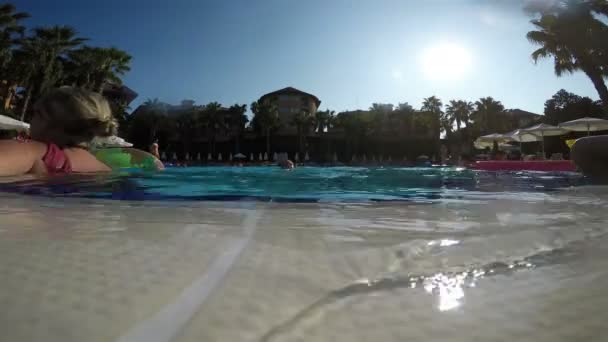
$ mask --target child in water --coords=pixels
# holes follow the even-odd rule
[[[70,87],[63,87],[52,91],[44,96],[34,105],[30,128],[31,141],[21,142],[14,140],[0,140],[0,176],[15,176],[25,174],[43,175],[52,174],[84,173],[107,172],[112,171],[111,167],[96,158],[88,149],[89,142],[96,137],[105,137],[114,135],[118,126],[112,115],[109,103],[99,94],[84,90]],[[146,154],[153,158],[157,169],[162,169],[162,163],[148,153],[139,150],[131,149],[130,153],[138,155]]]

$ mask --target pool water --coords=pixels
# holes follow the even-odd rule
[[[0,182],[0,328],[6,341],[513,341],[605,341],[608,332],[603,315],[608,304],[605,288],[608,282],[608,188],[589,185],[577,174],[515,173],[476,173],[460,169],[302,168],[290,172],[273,168],[194,168],[169,170],[160,174],[139,174]]]
[[[506,188],[510,191],[547,191],[582,184],[586,181],[579,175],[572,173],[561,173],[551,174],[535,172],[502,173],[478,172],[461,168],[392,168],[336,167],[332,168],[302,167],[292,170],[284,170],[277,167],[193,167],[189,168],[170,168],[161,173],[127,173],[108,176],[76,176],[43,181],[33,180],[0,184],[0,190],[33,194],[132,200],[253,200],[290,202],[347,201],[383,201],[432,200],[464,195],[471,191],[499,191]]]

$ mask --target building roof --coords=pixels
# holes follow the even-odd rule
[[[526,111],[519,109],[509,109],[504,111],[506,113],[513,116],[521,117],[525,117],[538,118],[542,117],[542,115]]]
[[[260,102],[270,97],[278,95],[298,95],[307,96],[313,98],[316,103],[316,106],[319,107],[321,103],[321,101],[315,96],[292,87],[288,87],[281,89],[264,95],[260,98]]]
[[[120,98],[128,104],[132,102],[138,95],[135,91],[124,85],[119,85],[111,83],[107,83],[104,87],[103,92],[104,95],[116,98]]]

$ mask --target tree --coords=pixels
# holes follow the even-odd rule
[[[7,83],[2,94],[4,101],[3,107],[5,111],[8,109],[13,98],[16,93],[18,84],[16,80],[20,77],[19,73],[19,69],[14,57],[14,48],[23,36],[25,29],[21,24],[22,20],[28,18],[29,14],[22,12],[16,12],[15,6],[11,4],[4,4],[0,6],[0,79]]]
[[[225,124],[221,106],[218,102],[212,102],[204,106],[201,112],[200,120],[202,121],[203,125],[207,130],[207,135],[210,140],[210,152],[215,154],[216,150],[216,142],[218,133],[225,131]]]
[[[443,103],[440,99],[434,96],[433,96],[426,98],[423,100],[423,104],[421,108],[422,111],[430,112],[438,116],[440,116],[442,112]]]
[[[446,111],[451,125],[455,123],[458,131],[460,130],[463,124],[466,125],[469,121],[470,115],[473,110],[473,105],[471,102],[460,100],[451,100],[449,105],[447,106]]]
[[[532,59],[536,62],[542,58],[552,57],[554,61],[554,69],[557,76],[581,70],[587,75],[594,85],[605,107],[608,108],[608,91],[604,79],[608,74],[608,46],[606,42],[608,38],[608,26],[593,14],[594,12],[606,15],[606,3],[602,1],[560,0],[549,6],[531,9],[531,11],[542,14],[540,18],[530,21],[538,30],[528,32],[527,37],[530,42],[541,47],[532,53]]]
[[[22,45],[29,67],[26,96],[22,109],[21,117],[24,117],[29,108],[29,103],[34,92],[41,95],[52,88],[58,85],[62,78],[63,74],[63,63],[67,58],[67,52],[83,43],[87,39],[76,37],[77,33],[74,29],[68,26],[53,26],[51,27],[41,27],[33,29],[34,35],[23,39]]]
[[[444,114],[442,109],[443,105],[441,100],[435,96],[430,96],[432,97],[424,98],[422,106],[420,111],[425,112],[432,114],[429,119],[433,123],[430,123],[431,128],[436,132],[441,132],[443,127],[441,121],[443,113]]]
[[[235,142],[236,146],[235,151],[236,153],[240,153],[240,144],[243,132],[245,131],[246,124],[249,122],[249,119],[245,113],[247,109],[246,105],[235,104],[228,109],[229,113],[231,113],[230,117],[231,119],[230,126],[234,127],[235,137]]]
[[[302,110],[294,115],[292,123],[297,127],[299,152],[304,154],[305,137],[309,132],[309,131],[314,125],[314,116],[312,116],[308,110]]]
[[[596,117],[601,118],[603,115],[601,104],[587,97],[582,97],[562,89],[545,102],[544,119],[545,123],[556,125],[563,122],[574,120],[584,117]]]
[[[167,106],[156,98],[154,99],[148,99],[134,112],[130,115],[129,140],[137,147],[147,150],[152,143],[160,137],[160,131],[168,131]],[[167,143],[164,140],[162,144]]]
[[[65,63],[66,73],[66,83],[70,83],[87,89],[102,93],[104,86],[109,82],[116,84],[122,84],[120,77],[130,70],[130,64],[132,57],[127,53],[114,47],[110,48],[104,48],[84,46],[78,49],[68,52],[68,58]]]
[[[501,102],[496,100],[491,97],[484,97],[475,102],[475,109],[471,116],[473,123],[473,125],[479,135],[481,135],[498,132],[504,130],[503,118],[501,115],[505,109]]]
[[[16,38],[23,35],[25,28],[21,24],[22,20],[30,17],[29,13],[21,12],[16,12],[15,6],[11,4],[2,4],[0,7],[0,70],[2,70],[2,77],[5,77],[7,72],[6,68],[12,57],[12,49]]]
[[[325,153],[329,156],[331,152],[331,147],[329,139],[324,139],[326,134],[337,122],[335,114],[335,111],[327,110],[323,111],[317,111],[315,115],[316,134],[320,136],[320,143],[323,144],[323,140],[326,140],[326,149]]]
[[[274,105],[269,103],[256,101],[251,104],[251,110],[254,114],[254,117],[252,123],[254,127],[260,132],[264,134],[266,138],[266,153],[270,156],[270,138],[271,132],[279,126],[279,115],[277,107]]]

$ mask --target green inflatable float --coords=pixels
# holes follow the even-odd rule
[[[143,151],[131,148],[119,147],[115,147],[111,148],[102,148],[91,151],[97,159],[104,163],[114,170],[122,170],[133,169],[145,171],[155,171],[162,169],[162,165],[153,155]]]

